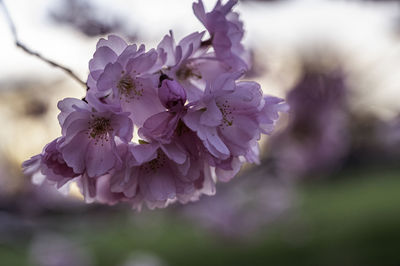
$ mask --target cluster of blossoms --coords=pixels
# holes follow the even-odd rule
[[[204,32],[194,32],[176,43],[172,33],[165,36],[156,48],[146,51],[144,46],[129,45],[119,37],[112,35],[98,42],[93,58],[89,62],[90,73],[87,82],[88,90],[84,100],[68,98],[57,103],[60,111],[58,119],[62,129],[62,135],[47,145],[40,154],[23,163],[24,172],[38,180],[47,180],[59,188],[71,182],[78,184],[86,201],[113,204],[120,202],[128,202],[136,209],[140,209],[144,203],[150,208],[163,207],[176,200],[182,203],[195,200],[202,194],[214,194],[216,181],[228,181],[235,176],[244,162],[258,163],[258,142],[261,134],[271,134],[279,113],[287,108],[283,100],[270,96],[263,96],[259,83],[248,81],[238,81],[246,72],[249,67],[249,57],[241,42],[244,33],[242,22],[232,8],[238,1],[232,0],[223,5],[219,0],[212,11],[206,12],[201,0],[192,6],[195,14],[206,28],[209,38],[203,38]],[[133,143],[134,131],[139,140]]]

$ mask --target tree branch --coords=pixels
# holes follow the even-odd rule
[[[13,36],[15,45],[20,48],[25,52],[40,59],[41,60],[54,67],[61,69],[83,86],[87,87],[87,84],[83,81],[70,69],[64,66],[59,64],[54,61],[43,56],[39,53],[30,49],[18,39],[17,31],[15,25],[13,21],[3,0],[0,0],[0,4],[3,8],[4,14],[9,26]]]

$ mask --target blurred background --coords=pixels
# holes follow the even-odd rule
[[[286,98],[291,107],[291,113],[283,116],[274,135],[261,140],[261,165],[246,165],[232,182],[217,184],[217,194],[212,197],[203,196],[200,201],[184,205],[177,204],[162,210],[134,212],[127,206],[86,205],[76,187],[69,195],[63,195],[50,186],[34,186],[21,172],[21,162],[42,151],[42,147],[60,134],[56,103],[66,97],[84,97],[85,89],[63,72],[16,48],[4,12],[0,12],[0,150],[0,265],[75,266],[115,265],[121,266],[214,265],[400,265],[400,5],[398,1],[283,0],[267,1],[246,0],[240,2],[236,8],[245,24],[245,44],[252,52],[254,66],[245,78],[260,82],[265,93]],[[85,80],[88,73],[88,64],[99,38],[110,33],[121,35],[130,42],[144,43],[149,47],[155,47],[169,29],[173,29],[177,39],[202,28],[192,13],[190,0],[174,0],[3,0],[16,26],[19,38],[25,45],[47,57],[68,67]],[[208,10],[214,6],[214,0],[204,1]]]

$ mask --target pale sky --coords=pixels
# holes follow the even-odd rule
[[[290,85],[290,72],[285,79],[288,60],[296,60],[291,57],[300,51],[307,53],[318,47],[319,43],[328,44],[336,49],[345,57],[347,66],[351,66],[354,75],[350,80],[355,87],[359,87],[356,98],[361,106],[377,109],[382,115],[391,116],[400,110],[400,74],[400,55],[399,34],[395,35],[394,22],[400,12],[399,3],[386,3],[330,0],[295,0],[272,3],[242,2],[234,9],[240,13],[247,29],[245,43],[261,50],[271,64],[270,76],[266,78],[267,87],[274,91]],[[95,48],[96,39],[84,37],[68,27],[52,23],[46,12],[58,5],[61,0],[4,0],[16,25],[20,39],[28,46],[46,56],[71,68],[84,80],[87,75],[87,66]],[[150,48],[155,46],[169,30],[173,29],[177,38],[196,30],[202,30],[201,26],[192,13],[191,0],[92,0],[92,2],[111,13],[121,17],[132,30],[138,30],[139,35]],[[12,37],[2,13],[0,13],[0,32],[2,39],[0,43],[0,87],[6,80],[16,80],[26,77],[53,79],[64,77],[63,73],[24,53],[15,47],[12,41]],[[214,0],[204,1],[209,10],[213,5]]]

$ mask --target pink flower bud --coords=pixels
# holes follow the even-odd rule
[[[159,99],[164,106],[172,111],[179,111],[184,105],[186,101],[186,93],[183,87],[177,82],[173,80],[165,79],[164,81],[163,79],[161,86],[158,90]]]

